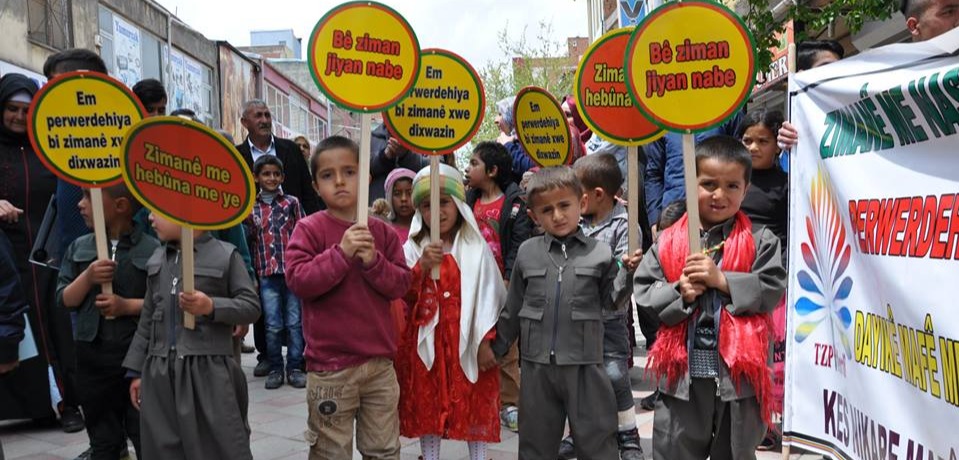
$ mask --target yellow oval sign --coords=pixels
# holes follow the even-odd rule
[[[702,131],[718,124],[733,115],[748,98],[755,76],[755,61],[753,41],[748,30],[736,14],[718,3],[695,0],[671,2],[656,9],[637,26],[630,39],[625,56],[628,88],[637,107],[649,118],[662,127],[674,131]]]
[[[355,111],[366,113],[378,112],[390,107],[407,95],[419,72],[420,60],[419,43],[411,27],[401,15],[386,5],[374,2],[364,1],[341,4],[328,12],[316,25],[311,35],[308,50],[309,69],[319,89],[339,105]]]
[[[552,95],[544,89],[536,87],[527,87],[520,91],[514,102],[515,124],[517,138],[533,161],[542,167],[548,167],[564,165],[570,160],[572,151],[571,135],[569,125],[565,115],[560,105]]]
[[[479,77],[474,69],[465,59],[447,50],[430,49],[423,51],[420,74],[410,94],[398,104],[384,113],[384,120],[393,136],[403,145],[416,152],[433,155],[449,154],[470,140],[478,129],[485,114],[485,93]]]
[[[120,160],[122,143],[128,129],[143,118],[144,109],[133,93],[120,82],[104,74],[81,71],[61,75],[47,83],[34,98],[28,116],[28,131],[31,144],[46,167],[63,180],[81,186],[105,187],[120,182],[121,178]]]

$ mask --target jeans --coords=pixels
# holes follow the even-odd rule
[[[621,316],[612,316],[604,320],[604,346],[603,353],[604,369],[612,385],[616,399],[618,412],[633,409],[634,403],[628,365],[628,359],[630,350],[626,318]]]
[[[304,341],[301,324],[301,307],[299,299],[288,289],[283,274],[260,278],[260,292],[266,328],[266,336],[267,356],[271,371],[284,371],[284,365],[282,351],[284,329],[287,336],[287,357],[286,370],[304,369]]]

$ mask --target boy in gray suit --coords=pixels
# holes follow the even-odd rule
[[[527,190],[530,217],[545,230],[545,234],[528,240],[520,246],[510,280],[507,304],[499,319],[493,352],[501,358],[520,334],[523,381],[520,398],[519,437],[519,458],[556,458],[568,416],[578,459],[618,459],[616,437],[616,405],[612,387],[603,368],[603,310],[613,310],[612,287],[618,268],[608,245],[587,237],[578,226],[585,201],[582,185],[569,167],[542,169],[530,179]]]

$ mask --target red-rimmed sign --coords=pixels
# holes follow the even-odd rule
[[[755,75],[755,52],[751,35],[739,16],[721,4],[700,0],[685,0],[681,2],[669,2],[651,12],[635,29],[630,39],[625,56],[627,85],[634,102],[644,115],[665,129],[683,132],[702,131],[717,125],[733,115],[749,97]]]
[[[115,184],[121,180],[120,161],[122,143],[129,128],[143,118],[145,110],[133,93],[120,82],[104,74],[85,71],[77,71],[63,74],[45,84],[34,98],[28,116],[28,135],[35,152],[47,168],[62,179],[76,185],[88,187],[103,187]]]
[[[156,117],[146,119],[131,128],[124,142],[121,160],[123,178],[136,198],[151,210],[185,227],[209,230],[226,228],[238,224],[249,215],[255,193],[254,181],[248,166],[236,149],[220,135],[202,124],[178,117]]]
[[[420,75],[410,94],[398,104],[384,113],[384,121],[392,135],[404,146],[416,152],[431,155],[443,155],[452,152],[469,141],[477,131],[485,114],[485,93],[480,79],[474,68],[462,57],[450,51],[441,49],[428,49],[422,51]]]
[[[415,34],[408,22],[392,8],[376,2],[361,1],[345,3],[334,8],[321,18],[312,32],[308,49],[308,58],[310,71],[319,89],[338,105],[363,113],[379,112],[394,105],[408,94],[419,74],[420,60],[419,44]]]
[[[608,32],[591,45],[582,58],[576,74],[576,104],[584,121],[594,133],[618,145],[636,146],[650,142],[664,135],[665,131],[648,119],[634,106],[625,82],[624,57],[632,28],[622,28]]]

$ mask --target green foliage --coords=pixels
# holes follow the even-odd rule
[[[743,18],[750,28],[759,51],[757,58],[757,68],[768,68],[772,55],[767,49],[777,44],[773,33],[783,30],[784,23],[790,19],[805,26],[796,35],[796,43],[805,40],[809,31],[820,31],[833,22],[841,19],[852,33],[858,32],[866,21],[888,19],[898,7],[898,0],[834,0],[820,6],[810,6],[808,0],[799,0],[791,5],[785,17],[777,22],[770,10],[779,0],[745,0],[747,10]]]

